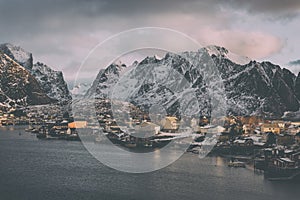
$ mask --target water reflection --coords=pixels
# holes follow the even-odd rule
[[[183,200],[181,199],[197,200],[201,199],[208,200],[212,199],[221,200],[227,199],[238,200],[242,199],[251,200],[280,200],[285,199],[298,200],[300,195],[299,183],[283,182],[272,182],[265,180],[262,174],[255,174],[251,169],[235,169],[226,167],[226,159],[219,157],[209,157],[202,159],[191,153],[187,153],[174,163],[164,169],[144,174],[131,174],[119,172],[103,165],[91,156],[84,148],[81,142],[37,140],[33,134],[23,132],[19,137],[20,128],[0,127],[0,191],[1,199],[43,199],[47,200],[70,199],[74,200],[89,199],[143,199],[147,200],[162,199]],[[154,165],[162,159],[161,152],[156,151],[150,164]]]

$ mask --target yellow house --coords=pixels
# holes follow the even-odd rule
[[[176,132],[179,128],[179,122],[177,117],[167,117],[161,121],[162,129],[162,131],[169,132]]]
[[[279,125],[276,123],[268,124],[270,123],[264,123],[266,124],[262,124],[261,127],[261,131],[262,133],[266,133],[271,132],[276,134],[280,134],[280,130],[281,132]]]
[[[300,122],[291,122],[291,125],[300,126]]]
[[[274,124],[278,124],[279,127],[283,129],[285,128],[285,126],[286,122],[281,120],[273,120],[272,123]]]

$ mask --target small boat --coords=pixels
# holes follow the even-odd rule
[[[34,128],[31,126],[30,126],[24,130],[26,131],[24,132],[31,132]]]
[[[269,166],[266,171],[265,174],[267,179],[271,181],[280,181],[291,180],[299,178],[300,174],[300,169],[296,167],[292,168],[288,168],[274,167],[275,166],[271,167]]]
[[[190,152],[196,154],[200,154],[202,150],[200,146],[197,146],[197,147],[189,149],[188,152]]]
[[[246,166],[247,165],[243,162],[237,161],[230,161],[232,162],[228,163],[228,167],[241,168],[245,168]]]
[[[41,133],[39,133],[35,136],[39,139],[45,139],[47,136],[48,135]]]
[[[66,138],[66,140],[75,141],[80,141],[80,139],[78,135],[76,134],[70,134],[72,135],[68,135]]]
[[[142,146],[148,148],[152,148],[153,147],[152,143],[146,143]]]
[[[31,133],[38,134],[39,133],[39,129],[37,128],[33,128],[31,131]]]
[[[130,148],[134,148],[138,145],[136,143],[132,142],[127,143],[127,142],[123,145],[126,147]]]

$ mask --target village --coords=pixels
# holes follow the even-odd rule
[[[191,118],[181,118],[174,116],[149,116],[136,107],[130,105],[129,118],[121,118],[129,120],[120,122],[115,119],[125,114],[118,103],[113,114],[110,102],[106,100],[101,100],[96,104],[97,116],[97,124],[93,123],[83,115],[80,120],[76,120],[69,114],[68,109],[63,109],[57,105],[37,106],[32,106],[27,108],[23,111],[26,115],[17,115],[0,111],[0,126],[10,126],[25,125],[25,131],[35,134],[37,138],[51,140],[56,139],[81,141],[77,131],[81,128],[95,128],[99,127],[108,139],[113,143],[132,150],[142,150],[151,151],[162,147],[175,140],[179,140],[188,136],[181,133],[187,127],[192,127],[192,133],[193,141],[187,151],[193,153],[200,154],[205,151],[205,145],[213,145],[214,147],[208,155],[231,156],[232,160],[228,165],[234,167],[245,167],[245,164],[252,163],[256,170],[263,170],[272,178],[290,178],[300,174],[300,121],[270,120],[255,116],[226,116],[223,126],[213,125],[208,117],[200,115],[199,119]],[[214,133],[214,141],[207,135]],[[95,142],[99,142],[96,136],[95,134]]]

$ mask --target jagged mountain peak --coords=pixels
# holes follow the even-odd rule
[[[0,52],[0,106],[1,110],[6,109],[13,107],[24,106],[28,105],[45,104],[55,102],[55,100],[48,97],[37,81],[34,76],[29,73],[28,70],[16,62],[4,53]]]
[[[34,75],[41,85],[42,87],[48,95],[50,97],[56,99],[60,102],[64,104],[67,104],[72,98],[67,85],[64,79],[63,74],[61,71],[56,71],[52,69],[48,66],[47,65],[40,62],[37,62],[37,63],[33,65],[32,70],[30,70],[31,74]]]
[[[127,67],[126,64],[122,63],[123,62],[119,60],[115,62],[108,66],[107,70],[114,71],[116,73],[123,70],[123,69]]]
[[[22,48],[19,46],[13,45],[9,43],[3,43],[5,44],[0,44],[0,51],[1,51],[12,59],[18,63],[22,66],[28,69],[31,69],[33,65],[33,61],[32,54],[26,51]]]
[[[202,89],[205,85],[205,80],[201,71],[203,71],[202,67],[211,61],[215,63],[224,84],[229,114],[238,115],[259,115],[257,114],[272,116],[270,115],[280,116],[287,111],[297,111],[300,105],[299,100],[300,75],[296,76],[288,70],[280,68],[281,67],[270,62],[258,62],[242,56],[235,55],[223,47],[214,46],[211,46],[200,49],[195,52],[185,52],[176,54],[172,53],[167,53],[160,61],[153,56],[147,57],[139,63],[135,63],[135,67],[143,69],[156,70],[160,72],[167,66],[175,70],[185,77],[187,81],[191,83],[192,88],[199,89],[197,93],[200,104],[203,105],[202,110],[208,110],[206,105],[205,96],[205,92],[203,93]],[[90,96],[92,91],[101,96],[107,96],[115,84],[119,81],[120,73],[110,73],[109,68],[103,69],[98,75],[97,80],[95,80],[89,94]],[[148,81],[143,82],[143,85],[136,88],[137,93],[134,97],[134,102],[146,102],[147,98],[157,97],[159,99],[158,95],[168,96],[168,93],[162,94],[155,92],[160,91],[168,92],[165,90],[153,90],[157,87],[155,76],[150,76]],[[140,75],[139,70],[135,70],[136,75]],[[141,75],[141,79],[146,78]],[[147,92],[152,96],[147,96]]]
[[[237,64],[244,65],[245,65],[252,61],[251,60],[249,57],[238,55],[230,51],[224,47],[222,47],[214,45],[211,45],[203,48],[208,52],[209,55],[213,57],[214,56],[219,57],[217,58],[222,58],[227,59]]]
[[[61,71],[55,71],[45,64],[38,62],[34,65],[33,62],[32,54],[20,47],[9,43],[5,43],[0,45],[0,53],[2,52],[3,56],[8,58],[20,67],[24,67],[28,74],[32,75],[38,83],[43,91],[47,94],[47,96],[61,103],[66,104],[72,99]],[[2,62],[6,62],[4,58]],[[43,102],[43,100],[40,101]]]
[[[139,64],[143,64],[156,63],[163,60],[170,59],[176,59],[183,60],[190,57],[195,57],[199,56],[204,55],[204,51],[205,52],[210,56],[213,58],[217,58],[221,60],[225,59],[236,64],[243,65],[245,65],[254,61],[249,58],[250,57],[242,56],[238,55],[230,51],[224,47],[222,47],[214,45],[210,45],[199,49],[199,50],[195,52],[189,51],[179,53],[175,53],[167,52],[163,58],[161,58],[155,55],[153,56],[148,56],[139,63]]]
[[[229,50],[224,47],[214,45],[211,45],[204,47],[212,57],[213,53],[214,55],[219,56],[224,56],[228,54],[229,52]]]
[[[159,57],[155,55],[153,56],[148,56],[139,63],[139,64],[143,65],[141,64],[145,64],[154,63],[159,61],[162,59],[157,58]]]

